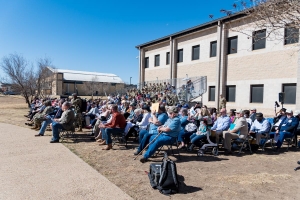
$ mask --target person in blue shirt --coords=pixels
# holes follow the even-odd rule
[[[168,117],[167,113],[166,112],[165,106],[161,105],[160,105],[158,111],[154,110],[152,110],[151,117],[149,120],[150,125],[149,126],[148,130],[141,130],[139,133],[139,140],[140,144],[137,150],[134,154],[134,155],[138,155],[146,146],[158,133],[158,127],[162,125],[167,121]]]
[[[227,131],[229,129],[230,123],[230,116],[229,118],[226,114],[226,109],[224,108],[223,107],[220,111],[221,116],[217,118],[217,119],[214,123],[213,127],[210,129],[215,132],[216,139],[216,143],[219,144],[219,139],[220,135],[223,136],[223,131]]]
[[[179,116],[181,123],[181,128],[180,132],[178,136],[178,142],[181,142],[181,146],[178,148],[181,149],[185,148],[185,137],[189,137],[192,133],[191,132],[188,136],[186,135],[188,132],[186,134],[185,130],[185,126],[189,123],[188,118],[188,110],[184,108],[182,109],[181,109],[180,113],[182,114],[180,115]]]
[[[163,126],[159,126],[157,130],[162,134],[158,135],[156,139],[150,144],[148,149],[140,160],[143,163],[147,161],[156,151],[157,150],[164,145],[168,145],[174,142],[175,142],[176,138],[177,138],[181,128],[181,124],[180,120],[178,116],[178,111],[176,107],[177,106],[170,106],[168,109],[169,118]]]
[[[271,139],[272,138],[276,136],[278,138],[277,141],[276,146],[278,147],[274,150],[278,152],[280,148],[282,145],[284,139],[287,138],[292,138],[294,135],[294,130],[297,129],[299,122],[299,121],[295,116],[294,118],[292,110],[288,109],[286,111],[286,117],[283,119],[278,128],[276,128],[276,132],[272,132],[270,135]]]
[[[267,119],[264,118],[262,113],[256,113],[256,119],[252,124],[249,133],[251,134],[255,134],[256,140],[256,144],[259,145],[261,140],[261,138],[263,134],[267,134],[270,130],[270,124]]]

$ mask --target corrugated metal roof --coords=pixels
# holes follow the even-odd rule
[[[54,69],[50,67],[47,68],[50,70],[56,73],[63,73],[63,79],[69,81],[89,81],[100,82],[119,83],[124,83],[120,77],[114,74],[102,73],[95,72],[79,71],[72,70],[58,69]]]

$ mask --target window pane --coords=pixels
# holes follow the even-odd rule
[[[159,66],[160,64],[160,55],[155,55],[155,66]]]
[[[265,48],[266,42],[266,31],[265,29],[263,30],[253,32],[253,41],[252,39],[253,45],[253,50],[261,49]]]
[[[183,62],[183,49],[181,49],[177,51],[178,55],[177,53],[177,62],[180,63],[178,62]]]
[[[237,52],[237,46],[238,38],[237,36],[235,37],[228,38],[228,54],[238,53]]]
[[[252,85],[251,88],[251,103],[263,103],[263,90],[264,86],[262,85]]]
[[[285,30],[285,44],[289,44],[298,43],[299,41],[299,30],[298,28],[290,27],[286,27]]]
[[[217,53],[217,41],[213,41],[215,42],[211,42],[210,47],[210,57],[216,57]]]
[[[170,52],[167,52],[166,55],[166,65],[170,64]]]
[[[209,101],[215,101],[215,86],[209,86]]]
[[[236,86],[226,86],[226,98],[228,102],[235,102],[236,90]]]
[[[285,96],[284,103],[289,104],[296,104],[296,84],[283,84],[283,91],[285,94]]]
[[[145,60],[145,68],[149,68],[149,57],[146,57]]]
[[[200,45],[196,45],[198,46],[193,46],[192,49],[192,60],[198,60],[200,56]]]

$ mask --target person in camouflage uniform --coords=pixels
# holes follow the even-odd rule
[[[71,102],[75,110],[76,115],[75,118],[75,123],[78,124],[78,131],[82,131],[82,115],[81,111],[82,101],[80,97],[79,98],[75,92],[73,95],[72,93],[73,98],[72,98]]]
[[[53,112],[53,109],[51,105],[51,101],[46,101],[44,104],[46,107],[43,111],[42,113],[37,113],[33,118],[34,126],[30,129],[38,129],[36,130],[40,129],[41,125],[41,124],[44,120],[46,115],[48,115],[48,114]]]
[[[226,99],[221,95],[223,94],[220,94],[219,108],[219,109],[226,108],[226,103],[227,103]]]

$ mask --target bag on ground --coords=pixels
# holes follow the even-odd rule
[[[164,154],[163,162],[159,164],[158,163],[154,163],[150,164],[150,171],[148,174],[152,188],[157,189],[163,194],[167,195],[177,193],[179,190],[179,185],[177,171],[176,164],[169,158],[168,157],[166,151]]]

